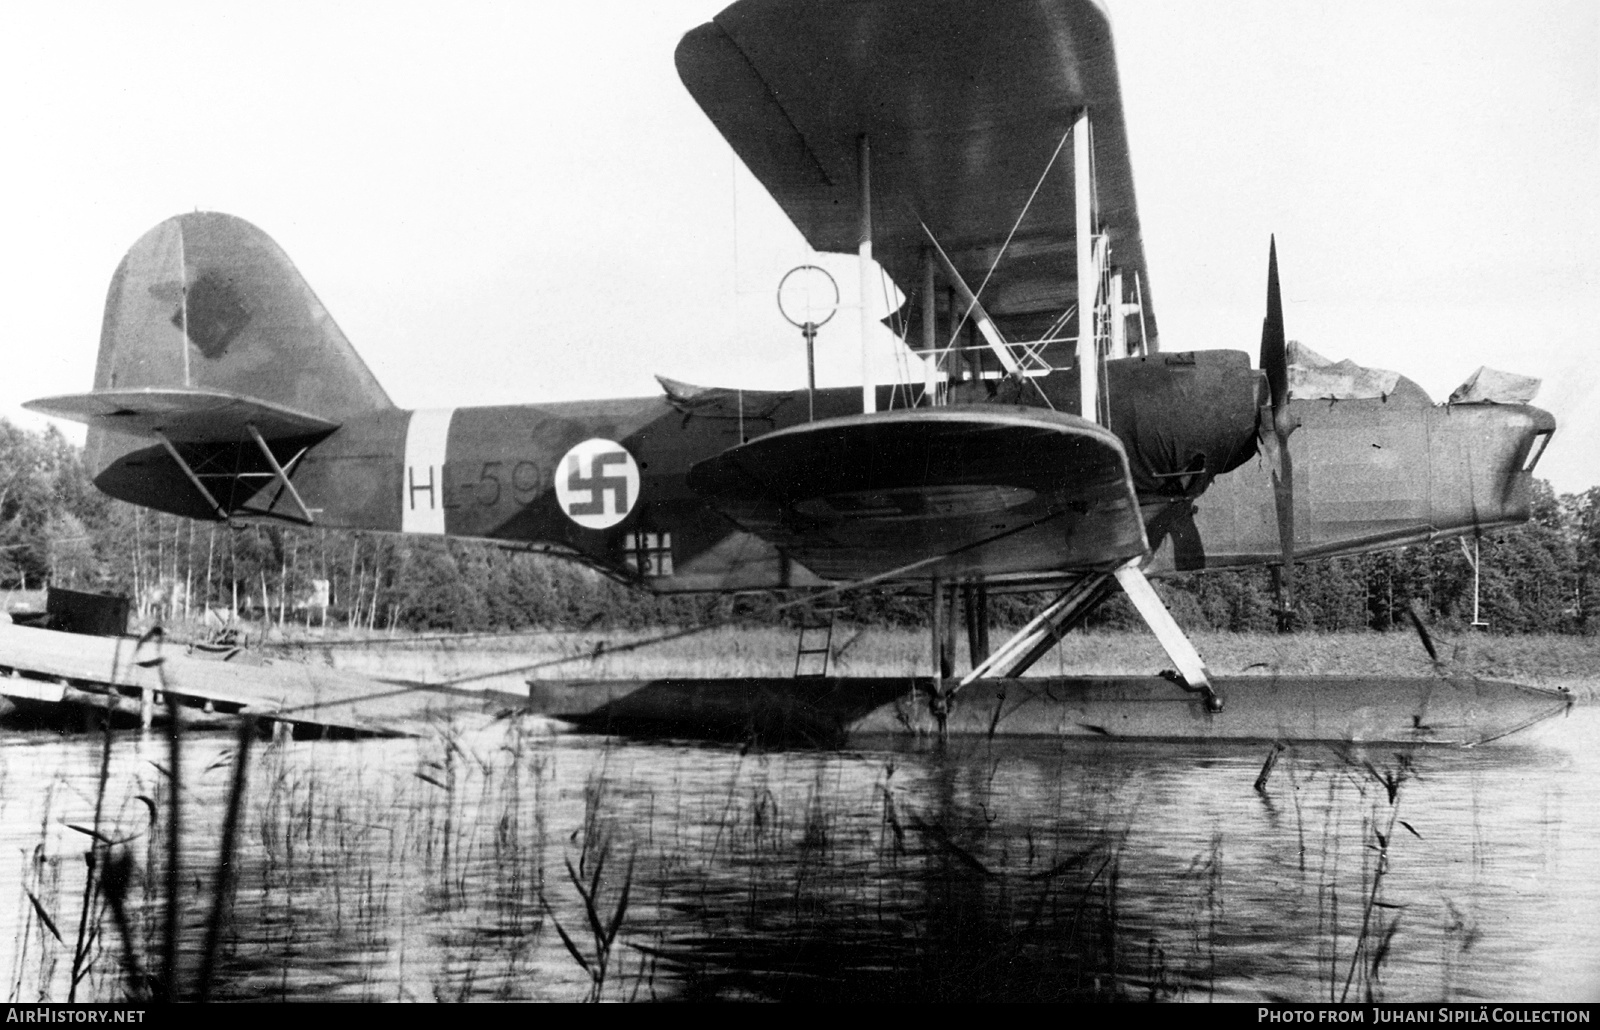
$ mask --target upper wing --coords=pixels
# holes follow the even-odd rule
[[[1058,571],[1109,570],[1148,551],[1123,447],[1113,433],[1078,417],[1044,410],[966,405],[946,408],[906,410],[823,420],[772,432],[693,466],[688,485],[741,527],[766,539],[823,579],[860,579],[905,569],[905,578],[978,575],[994,580],[1035,578]]]
[[[857,139],[870,137],[875,256],[902,287],[917,284],[925,220],[973,289],[982,283],[1020,213],[1029,210],[980,298],[1003,332],[1013,340],[1035,339],[1074,302],[1074,202],[1069,145],[1041,184],[1041,177],[1081,107],[1090,109],[1099,224],[1110,240],[1110,266],[1138,275],[1151,343],[1155,332],[1108,18],[1095,0],[807,0],[742,0],[684,37],[675,54],[680,78],[719,130],[817,251],[853,252],[857,244]]]

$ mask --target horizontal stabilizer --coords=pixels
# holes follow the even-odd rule
[[[231,443],[247,438],[250,425],[267,441],[326,435],[339,427],[339,423],[276,404],[223,392],[191,389],[150,389],[102,389],[85,394],[60,396],[28,402],[24,407],[43,414],[78,421],[95,428],[144,437],[163,436],[174,443]]]

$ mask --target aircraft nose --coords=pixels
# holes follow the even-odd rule
[[[1553,415],[1542,409],[1530,406],[1524,406],[1524,410],[1529,417],[1529,423],[1523,432],[1522,445],[1519,449],[1519,469],[1524,475],[1531,476],[1556,428],[1556,421]]]
[[[1480,438],[1479,449],[1487,448],[1490,453],[1484,454],[1490,468],[1497,464],[1502,469],[1498,500],[1506,515],[1517,521],[1526,521],[1532,513],[1534,471],[1557,427],[1554,417],[1548,412],[1530,405],[1487,405],[1503,428],[1498,443],[1491,437]],[[1498,462],[1494,453],[1499,452]]]
[[[1432,455],[1434,520],[1437,528],[1473,528],[1479,530],[1526,522],[1532,514],[1533,471],[1555,429],[1555,419],[1550,413],[1529,405],[1479,402],[1441,405],[1433,409],[1429,447]]]

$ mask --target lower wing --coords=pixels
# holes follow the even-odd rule
[[[966,406],[895,411],[823,420],[770,433],[693,466],[688,486],[740,527],[763,538],[825,580],[950,577],[994,581],[1036,581],[1071,572],[1107,571],[1149,552],[1123,446],[1110,431],[1076,416],[1038,409]]]

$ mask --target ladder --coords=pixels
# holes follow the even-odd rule
[[[794,678],[826,678],[831,657],[831,641],[835,618],[840,609],[836,607],[803,611],[801,615]]]

